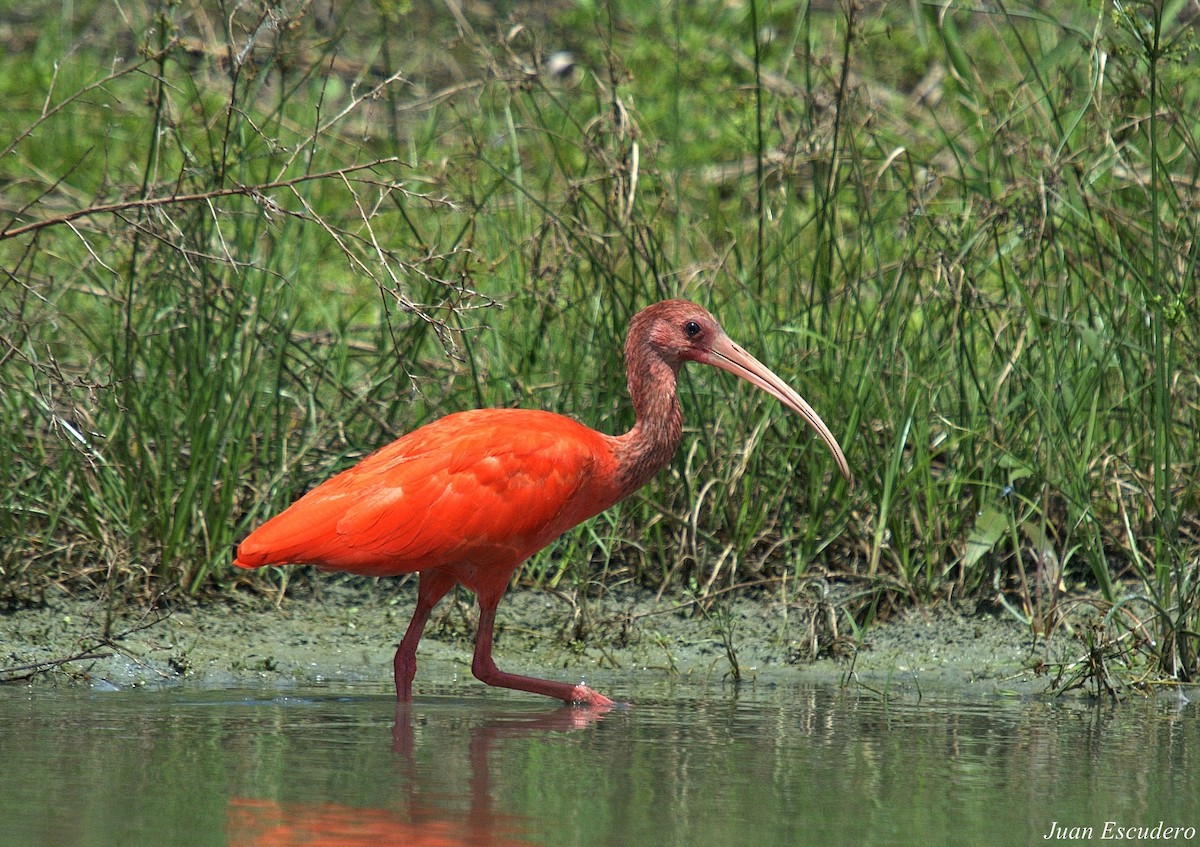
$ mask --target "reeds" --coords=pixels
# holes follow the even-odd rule
[[[817,573],[854,587],[844,613],[862,620],[895,604],[969,596],[996,601],[1045,634],[1085,602],[1124,651],[1179,679],[1197,673],[1198,579],[1197,185],[1200,180],[1194,45],[1184,3],[994,4],[990,12],[947,6],[720,3],[649,8],[617,1],[556,11],[552,20],[472,20],[358,2],[323,20],[303,5],[207,10],[194,3],[135,4],[120,25],[32,12],[0,65],[8,109],[0,121],[0,178],[5,180],[0,368],[2,584],[18,597],[57,583],[191,592],[225,585],[231,546],[252,524],[377,445],[442,413],[477,405],[543,406],[615,432],[632,422],[618,356],[628,318],[649,301],[679,294],[708,304],[730,332],[806,394],[846,446],[861,482],[847,491],[803,427],[757,396],[708,373],[683,380],[689,440],[667,478],[535,558],[524,576],[557,584],[623,579],[712,597],[719,588]],[[569,48],[574,67],[547,58]]]

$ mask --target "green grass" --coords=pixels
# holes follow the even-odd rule
[[[447,13],[380,3],[346,3],[331,20],[278,7],[216,11],[195,3],[126,3],[119,23],[102,2],[36,7],[8,24],[0,67],[0,179],[5,184],[0,241],[0,414],[7,437],[0,439],[0,585],[15,598],[59,586],[100,585],[113,592],[210,592],[229,585],[231,545],[256,523],[375,446],[448,411],[483,405],[540,406],[614,433],[632,423],[619,352],[629,317],[652,300],[682,295],[709,305],[730,332],[812,401],[846,447],[859,483],[848,490],[805,428],[763,397],[715,373],[689,373],[681,384],[689,435],[676,463],[644,492],[534,557],[523,578],[552,585],[624,580],[707,596],[727,586],[822,576],[854,586],[846,613],[861,623],[898,605],[972,596],[1008,608],[1040,633],[1064,625],[1064,611],[1085,602],[1135,669],[1186,679],[1198,674],[1200,532],[1196,189],[1200,179],[1195,41],[1186,3],[994,3],[989,10],[906,3],[819,9],[801,1],[655,5],[609,0],[457,24]],[[574,52],[574,76],[553,78],[545,58],[559,48]]]

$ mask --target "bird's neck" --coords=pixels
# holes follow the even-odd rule
[[[629,432],[617,437],[614,451],[618,462],[618,477],[621,497],[626,496],[644,485],[673,459],[682,437],[682,414],[677,395],[677,369],[653,354],[630,355],[627,351],[628,383],[636,417],[635,424]]]

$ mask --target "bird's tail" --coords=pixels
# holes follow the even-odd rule
[[[244,540],[237,548],[232,564],[237,567],[247,569],[253,569],[273,564],[267,550],[255,549],[257,545],[249,544]]]

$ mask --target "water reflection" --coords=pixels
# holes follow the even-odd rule
[[[411,704],[397,704],[392,735],[392,749],[405,776],[406,795],[398,808],[367,807],[243,797],[230,798],[227,810],[228,847],[402,847],[438,847],[456,845],[471,847],[522,847],[536,843],[528,837],[536,822],[523,816],[498,810],[492,790],[492,752],[497,741],[537,733],[582,731],[595,724],[612,707],[566,708],[544,715],[520,713],[490,717],[485,723],[470,728],[468,746],[469,774],[466,810],[453,798],[422,790],[422,770],[415,756],[418,715]]]
[[[571,847],[653,844],[657,847],[823,844],[890,845],[1041,843],[1052,827],[1155,826],[1200,826],[1200,711],[1196,706],[1150,699],[1119,704],[909,690],[882,697],[853,687],[680,685],[636,692],[636,707],[604,713],[559,708],[516,697],[484,700],[449,686],[399,713],[384,684],[289,690],[88,693],[0,687],[0,847],[48,844],[76,847],[224,847],[228,845],[548,844]]]
[[[405,812],[379,808],[353,807],[322,803],[282,803],[272,800],[233,798],[229,802],[227,835],[230,847],[398,847],[449,847],[454,844],[475,847],[524,847],[533,843],[505,830],[510,824],[491,820],[481,821],[474,815],[467,821],[456,820],[443,809],[411,809]]]

